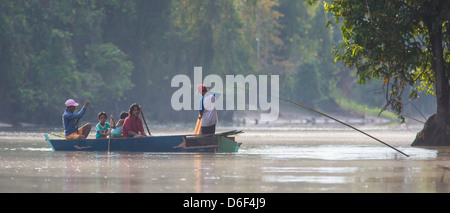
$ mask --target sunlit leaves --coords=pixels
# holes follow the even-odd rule
[[[335,23],[341,25],[341,31],[344,42],[339,48],[334,48],[335,61],[342,61],[349,67],[356,68],[359,79],[359,83],[364,84],[372,78],[383,79],[386,90],[386,101],[401,117],[402,111],[402,104],[401,95],[407,85],[415,86],[408,98],[417,98],[419,93],[435,94],[435,75],[432,64],[435,59],[430,49],[431,44],[428,29],[424,23],[438,18],[442,20],[444,44],[444,57],[447,63],[447,70],[450,57],[448,45],[450,40],[448,34],[448,22],[449,14],[441,11],[448,11],[449,3],[442,1],[412,1],[368,0],[364,1],[352,0],[341,0],[337,1],[324,2],[324,9],[335,16]],[[312,0],[308,2],[312,4],[316,1]],[[445,14],[439,17],[435,14]],[[330,20],[327,25],[331,24]]]

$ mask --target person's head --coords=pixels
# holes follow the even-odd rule
[[[201,84],[197,86],[197,93],[201,93],[203,97],[208,91],[209,91],[205,85],[203,84]]]
[[[73,113],[76,108],[76,106],[80,105],[77,103],[72,99],[68,99],[65,103],[65,105],[68,111]]]
[[[104,123],[105,123],[107,119],[107,114],[105,112],[102,112],[98,113],[98,118],[99,122],[103,124]]]
[[[122,126],[124,122],[124,119],[128,117],[129,115],[129,113],[124,111],[120,113],[120,118],[117,124],[119,125],[117,126]]]
[[[120,114],[120,119],[124,119],[128,117],[129,115],[129,113],[124,111],[123,110]]]
[[[138,116],[139,118],[140,108],[138,104],[135,103],[131,105],[129,109],[129,116],[134,116],[132,117],[138,118]]]

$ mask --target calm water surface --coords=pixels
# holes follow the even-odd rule
[[[0,133],[0,192],[227,192],[372,192],[450,192],[450,148],[427,149],[409,147],[417,131],[405,130],[372,130],[368,132],[411,156],[408,158],[362,134],[348,130],[247,130],[236,139],[243,143],[238,153],[228,154],[197,154],[102,152],[53,152],[44,139],[43,134],[46,130],[34,130],[12,131],[4,128]],[[155,135],[188,133],[193,130],[154,131]]]

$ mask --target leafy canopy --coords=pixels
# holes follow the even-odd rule
[[[427,23],[436,22],[442,24],[443,54],[448,70],[448,66],[450,59],[450,54],[448,46],[450,42],[450,1],[433,1],[429,0],[417,1],[393,0],[336,0],[329,3],[324,2],[324,9],[335,16],[333,21],[328,21],[327,26],[331,24],[340,24],[340,29],[343,37],[343,41],[339,48],[334,48],[335,61],[343,61],[349,68],[356,68],[360,83],[365,84],[371,79],[382,80],[386,89],[386,97],[387,103],[383,110],[390,106],[403,121],[402,110],[402,94],[406,86],[412,86],[413,90],[409,95],[410,99],[418,98],[418,94],[424,91],[428,94],[436,95],[434,91],[436,84],[433,66],[433,56]],[[313,5],[317,0],[309,0],[308,4]]]

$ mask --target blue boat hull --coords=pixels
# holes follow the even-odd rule
[[[148,152],[210,152],[214,153],[219,152],[237,152],[239,148],[240,144],[235,141],[226,135],[217,134],[215,135],[185,135],[163,136],[154,136],[142,138],[126,138],[100,139],[71,140],[62,138],[52,139],[45,133],[46,140],[54,151],[109,151]]]

